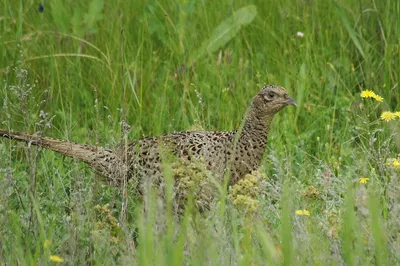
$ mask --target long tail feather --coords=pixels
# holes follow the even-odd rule
[[[127,167],[118,154],[111,150],[101,147],[79,144],[72,142],[64,141],[47,137],[41,137],[19,132],[9,132],[9,131],[0,129],[0,137],[8,138],[12,140],[21,141],[31,145],[42,147],[56,152],[66,156],[79,159],[86,163],[98,173],[106,177],[112,183],[119,182],[127,173]]]

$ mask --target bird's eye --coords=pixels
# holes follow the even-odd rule
[[[276,94],[273,92],[269,92],[264,95],[264,100],[268,102],[269,102],[275,99]]]

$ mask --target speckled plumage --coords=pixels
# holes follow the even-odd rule
[[[99,147],[68,142],[45,137],[39,137],[22,133],[14,133],[4,130],[0,130],[0,136],[15,140],[23,141],[32,145],[40,146],[60,153],[64,155],[82,160],[98,173],[104,176],[112,183],[118,183],[125,178],[129,179],[134,178],[141,188],[149,180],[161,180],[163,175],[162,163],[164,154],[172,154],[179,159],[186,161],[201,161],[206,169],[221,183],[228,168],[231,171],[230,184],[234,184],[246,174],[258,169],[266,147],[270,122],[275,114],[284,107],[290,104],[296,105],[295,101],[289,97],[285,89],[274,85],[263,86],[255,97],[247,111],[243,128],[238,130],[221,132],[197,131],[178,132],[163,136],[146,138],[121,144],[112,150]]]

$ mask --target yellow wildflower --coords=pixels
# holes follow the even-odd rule
[[[395,159],[392,164],[394,167],[399,167],[400,165],[400,160],[396,159]]]
[[[360,177],[359,180],[360,184],[366,184],[369,180],[369,178],[364,177]]]
[[[383,97],[379,96],[380,95],[376,95],[373,97],[376,101],[383,102]]]
[[[360,95],[362,98],[372,98],[375,94],[373,91],[369,90],[364,90],[366,91],[362,91]]]
[[[48,258],[52,261],[57,263],[61,262],[64,262],[64,259],[56,255],[52,255]]]
[[[295,213],[296,215],[303,216],[309,216],[310,214],[311,213],[307,210],[305,209],[301,210],[297,210]]]
[[[394,113],[396,117],[397,116],[399,119],[400,117],[400,112],[399,111]]]
[[[45,240],[43,244],[43,246],[45,249],[49,247],[51,243],[51,241],[49,240]]]
[[[378,95],[374,92],[370,90],[364,90],[366,91],[362,91],[360,95],[363,98],[372,98],[376,100],[377,101],[382,102],[383,100],[383,98],[382,97]]]
[[[380,118],[385,121],[387,122],[395,119],[396,118],[396,114],[391,112],[386,111],[382,113]]]

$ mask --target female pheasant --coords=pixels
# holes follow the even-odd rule
[[[246,113],[243,127],[237,130],[220,132],[200,131],[194,131],[178,132],[162,136],[145,138],[119,145],[115,149],[111,149],[59,140],[47,137],[40,137],[23,133],[15,133],[0,129],[0,137],[24,142],[57,152],[63,155],[79,159],[86,163],[99,174],[104,176],[112,183],[120,183],[121,180],[134,178],[140,187],[152,180],[160,180],[163,175],[162,163],[165,152],[172,154],[179,159],[186,161],[200,160],[206,169],[221,183],[228,170],[230,174],[229,184],[234,184],[246,174],[258,169],[265,150],[270,124],[275,114],[287,105],[297,106],[296,102],[289,96],[284,88],[274,85],[265,85],[254,97]]]

